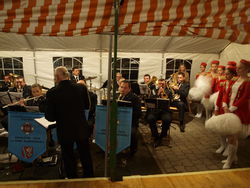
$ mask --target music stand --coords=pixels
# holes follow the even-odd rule
[[[148,86],[145,84],[139,84],[140,94],[143,95],[149,95],[150,94],[150,90]]]
[[[6,91],[8,92],[0,92],[0,102],[4,105],[19,101],[22,97],[22,92],[12,92]]]
[[[170,100],[168,99],[156,98],[152,98],[150,99],[145,99],[145,103],[147,108],[153,109],[168,110],[169,110],[170,104]]]

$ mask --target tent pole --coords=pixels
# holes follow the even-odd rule
[[[119,0],[115,0],[114,2],[115,16],[114,35],[114,51],[113,70],[113,98],[111,106],[111,113],[112,115],[110,121],[110,159],[109,163],[110,165],[110,175],[111,181],[118,181],[122,180],[122,177],[117,174],[116,171],[116,155],[117,135],[117,114],[118,108],[116,100],[117,99],[116,94],[117,89],[115,83],[117,82],[116,78],[116,74],[117,70],[116,69],[117,57],[117,53],[118,33],[118,27],[119,5]]]
[[[110,125],[111,107],[111,91],[112,73],[112,50],[113,36],[114,35],[110,34],[109,49],[108,69],[108,77],[107,94],[107,106],[106,123],[106,139],[105,162],[105,169],[104,176],[107,177],[108,177],[108,158],[110,147]]]
[[[163,78],[163,74],[164,60],[164,53],[162,53],[162,57],[161,68],[161,78]]]
[[[102,59],[102,49],[103,51],[102,44],[102,35],[100,35],[100,54],[99,59],[100,57],[99,64],[100,62],[99,71],[99,77],[100,75],[99,80],[99,84],[100,86],[99,89],[102,85],[102,78],[103,80],[102,69],[103,62]],[[99,91],[100,97],[100,101],[102,99],[103,93],[100,89]],[[112,48],[111,49],[112,51]]]
[[[35,51],[33,51],[33,58],[34,66],[35,80],[36,85],[37,83],[37,72],[36,59]]]

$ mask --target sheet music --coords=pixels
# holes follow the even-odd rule
[[[49,125],[57,123],[55,122],[57,121],[51,122],[45,119],[45,117],[41,117],[43,118],[35,118],[34,120],[47,129],[49,126]]]

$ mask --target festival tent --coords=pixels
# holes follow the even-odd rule
[[[203,61],[209,62],[214,59],[220,59],[224,65],[228,60],[244,58],[249,59],[249,49],[250,35],[249,12],[250,2],[246,0],[233,1],[217,0],[202,1],[198,0],[169,0],[164,1],[142,0],[125,0],[120,2],[118,52],[118,57],[140,58],[139,80],[145,73],[165,77],[166,65],[166,58],[192,59],[191,82],[199,68],[199,63]],[[4,1],[0,0],[0,7],[0,57],[13,57],[13,55],[23,57],[24,76],[29,84],[37,82],[49,87],[53,86],[53,57],[61,56],[72,57],[79,56],[84,58],[83,73],[87,76],[98,76],[98,79],[94,80],[94,86],[99,87],[107,78],[109,36],[114,30],[114,14],[112,10],[113,0],[77,0],[73,1],[63,0],[58,1],[46,0],[37,1],[27,0]]]

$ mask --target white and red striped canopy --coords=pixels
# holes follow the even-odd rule
[[[233,42],[245,44],[250,42],[250,0],[125,0],[120,8],[119,23],[119,34],[158,36],[200,36],[219,39],[227,39]],[[114,31],[114,21],[113,0],[0,0],[0,31],[13,33],[52,36],[74,36],[107,33]]]

